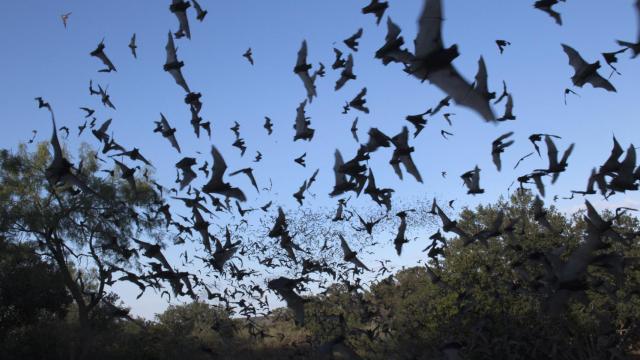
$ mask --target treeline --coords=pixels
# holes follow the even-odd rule
[[[110,294],[91,318],[92,341],[84,357],[90,359],[268,359],[306,358],[423,359],[445,358],[494,359],[586,359],[633,358],[640,340],[640,279],[637,237],[640,227],[638,219],[623,213],[604,212],[602,218],[614,222],[621,241],[607,240],[590,263],[587,274],[581,280],[550,292],[548,269],[554,256],[564,262],[584,244],[588,226],[583,211],[567,217],[550,208],[545,215],[554,231],[540,231],[535,218],[535,203],[530,194],[521,193],[506,201],[461,212],[457,227],[474,234],[491,226],[500,210],[509,219],[521,219],[513,230],[513,238],[507,235],[488,239],[485,244],[465,245],[462,239],[454,239],[426,249],[438,251],[427,264],[403,270],[370,285],[343,282],[334,284],[321,293],[306,299],[305,310],[307,320],[304,327],[296,327],[289,309],[281,308],[261,317],[237,318],[230,310],[200,302],[171,307],[151,321],[133,318],[120,308],[107,306],[118,303],[117,295]],[[76,359],[76,342],[83,339],[73,303],[54,265],[39,255],[35,244],[8,242],[2,238],[0,246],[0,352],[5,359]]]

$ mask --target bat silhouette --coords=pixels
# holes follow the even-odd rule
[[[371,0],[369,4],[361,9],[363,14],[374,14],[376,18],[376,24],[379,25],[383,16],[385,12],[389,6],[388,2],[382,2],[378,0]]]
[[[501,161],[500,154],[504,152],[505,149],[513,144],[515,140],[511,140],[504,142],[505,140],[513,135],[513,132],[509,132],[502,135],[492,142],[492,159],[494,164],[495,164],[498,171],[501,171],[501,167],[502,165]]]
[[[353,137],[356,142],[359,143],[358,132],[357,134],[358,129],[357,127],[358,121],[358,117],[356,117],[352,123],[351,129],[350,130]]]
[[[112,102],[110,98],[110,96],[107,92],[106,89],[101,89],[103,88],[99,85],[98,84],[99,92],[99,93],[101,97],[101,101],[104,106],[109,107],[115,110],[116,108]]]
[[[130,168],[123,163],[117,160],[114,160],[120,170],[120,177],[128,182],[130,186],[134,193],[137,192],[136,182],[135,179],[134,175],[136,170],[135,168]]]
[[[364,265],[361,260],[357,258],[357,252],[351,250],[348,244],[344,238],[342,234],[338,234],[341,242],[341,246],[343,253],[343,260],[352,263],[357,268],[361,268],[370,271],[369,268]]]
[[[184,89],[187,94],[191,92],[182,74],[181,69],[184,65],[184,61],[179,61],[177,56],[177,52],[171,32],[169,32],[167,44],[165,48],[166,52],[166,61],[163,67],[166,72],[169,72],[174,79],[176,83]]]
[[[519,159],[513,169],[515,170],[523,160],[524,160],[530,156],[534,154],[534,152],[530,152],[532,153],[527,154]]]
[[[234,141],[235,142],[231,145],[237,148],[241,151],[241,156],[243,156],[246,151],[247,147],[246,147],[244,139],[239,137]]]
[[[99,70],[99,72],[106,72],[117,71],[115,67],[104,51],[105,47],[104,42],[104,38],[98,45],[95,50],[93,50],[90,54],[91,56],[96,57],[101,60],[104,65],[108,67],[107,68]]]
[[[503,81],[503,90],[500,96],[494,102],[494,104],[498,104],[499,103],[509,95],[509,93],[507,90],[507,86],[505,81]]]
[[[182,178],[180,181],[180,190],[182,190],[192,182],[198,175],[192,170],[192,166],[196,165],[196,159],[191,157],[185,157],[181,160],[174,166],[182,172]]]
[[[547,146],[548,157],[549,161],[549,166],[547,170],[546,168],[547,173],[553,174],[552,179],[552,185],[556,181],[560,173],[565,171],[568,164],[567,163],[569,157],[573,150],[575,144],[573,143],[566,149],[560,161],[558,161],[558,155],[559,153],[553,141],[551,136],[545,136],[545,142]]]
[[[306,152],[299,157],[294,159],[294,163],[295,162],[302,166],[302,167],[306,167],[305,158],[307,154]]]
[[[495,98],[496,96],[495,92],[490,92],[488,88],[488,77],[486,65],[483,57],[480,57],[478,64],[478,71],[475,77],[475,87],[476,91],[489,101]]]
[[[387,34],[385,38],[385,44],[375,52],[375,58],[381,59],[385,66],[392,62],[407,64],[412,60],[413,56],[408,50],[400,48],[404,45],[404,39],[401,35],[401,30],[398,25],[393,22],[389,16],[387,19]]]
[[[368,153],[375,152],[378,148],[383,147],[390,147],[391,143],[391,138],[378,129],[376,128],[371,128],[368,132],[369,138],[368,142],[364,146],[364,151]]]
[[[269,117],[265,117],[265,122],[263,126],[267,131],[268,135],[271,135],[273,131],[273,125],[272,121]]]
[[[307,180],[305,180],[297,192],[293,194],[293,196],[297,201],[300,205],[303,205],[303,200],[305,199],[304,194],[304,193],[307,189]]]
[[[618,60],[617,55],[618,55],[625,52],[629,48],[623,48],[623,49],[616,51],[612,52],[608,52],[602,53],[602,55],[606,62],[608,66],[612,68],[613,72],[612,74],[615,73],[619,75],[621,75],[621,74],[613,64],[618,62]]]
[[[349,55],[343,69],[341,73],[341,76],[337,81],[334,88],[336,91],[340,89],[345,85],[347,81],[351,80],[355,80],[357,77],[353,73],[353,58],[352,54],[349,54]]]
[[[197,14],[196,18],[201,22],[202,22],[208,13],[208,11],[207,10],[203,10],[199,3],[195,0],[190,0],[192,1]]]
[[[307,44],[306,40],[304,40],[297,54],[297,59],[296,64],[294,68],[294,73],[298,75],[302,81],[307,93],[307,97],[310,103],[312,102],[313,98],[317,96],[316,89],[314,81],[309,74],[309,70],[313,67],[307,63]]]
[[[85,117],[86,118],[88,118],[92,116],[95,112],[95,110],[85,107],[81,107],[80,109],[86,112]]]
[[[471,194],[473,195],[480,194],[484,193],[485,190],[481,188],[479,183],[480,179],[480,170],[477,165],[474,169],[465,173],[460,176],[463,180],[465,185],[468,189],[467,194]]]
[[[107,133],[109,127],[112,121],[112,119],[108,119],[97,129],[92,129],[92,134],[101,142],[105,143],[109,142],[110,137]]]
[[[133,57],[137,59],[137,49],[138,47],[136,43],[136,36],[135,32],[132,36],[128,45],[133,56]]]
[[[535,149],[539,156],[541,156],[539,147],[536,142],[542,141],[542,137],[551,137],[559,139],[561,139],[561,137],[556,135],[546,134],[533,134],[528,137],[529,141],[533,144]]]
[[[618,40],[617,42],[620,46],[624,46],[628,48],[633,52],[632,57],[633,58],[637,57],[640,52],[640,30],[637,37],[637,42],[635,43],[624,41]],[[636,0],[635,4],[634,4],[637,16],[638,16],[639,24],[640,26],[640,0]]]
[[[579,97],[581,96],[574,91],[568,88],[567,87],[564,91],[564,104],[567,105],[567,95],[572,94],[577,96]]]
[[[344,40],[343,41],[344,44],[353,51],[356,52],[358,51],[359,42],[358,41],[361,37],[363,33],[363,29],[359,28],[357,32],[348,38]]]
[[[511,94],[507,94],[507,101],[505,107],[505,111],[503,116],[497,119],[497,121],[499,121],[516,120],[516,116],[513,113],[513,109],[514,105],[513,98]]]
[[[334,156],[335,160],[333,169],[335,178],[335,184],[332,191],[329,195],[333,197],[343,194],[349,191],[356,191],[357,186],[358,185],[351,181],[348,181],[346,176],[341,170],[344,165],[344,161],[340,151],[336,149]]]
[[[452,232],[458,235],[462,239],[466,241],[472,238],[465,232],[457,226],[457,222],[450,219],[447,216],[437,204],[434,198],[433,207],[435,207],[435,211],[440,218],[442,223],[442,230],[446,232]]]
[[[358,110],[363,112],[367,114],[369,113],[369,109],[365,106],[367,100],[363,98],[367,95],[367,89],[365,86],[355,97],[355,98],[350,101],[349,104],[350,107]]]
[[[561,14],[554,10],[553,7],[561,1],[565,3],[565,0],[539,0],[534,3],[534,8],[538,9],[546,13],[553,18],[558,25],[562,25],[562,21]]]
[[[54,155],[52,160],[45,170],[45,176],[47,180],[52,187],[61,186],[74,186],[87,193],[100,197],[101,196],[88,187],[85,182],[72,172],[73,168],[73,164],[68,161],[64,156],[57,134],[57,127],[53,111],[50,105],[42,100],[42,98],[36,98],[42,106],[38,107],[45,107],[49,110],[51,117],[53,131],[50,143],[53,149]]]
[[[400,218],[401,221],[398,230],[397,234],[394,240],[394,245],[399,257],[401,254],[403,245],[409,242],[409,241],[406,237],[407,222],[406,220],[408,211],[414,211],[412,210],[408,210],[404,211],[400,211],[395,215]]]
[[[573,68],[575,72],[571,79],[575,86],[580,87],[587,83],[591,84],[595,88],[602,88],[608,91],[616,92],[615,87],[607,80],[600,75],[597,71],[601,66],[599,61],[590,64],[585,61],[576,50],[567,45],[562,44],[563,49],[569,58],[569,63]]]
[[[304,140],[311,141],[316,130],[309,127],[310,123],[311,123],[306,116],[305,109],[307,101],[308,100],[304,100],[298,107],[296,111],[296,118],[295,123],[293,127],[295,129],[294,142],[300,139]]]
[[[414,148],[409,146],[408,142],[409,134],[407,127],[405,125],[400,133],[392,138],[391,141],[395,147],[390,163],[392,166],[395,172],[401,180],[403,178],[400,164],[403,164],[406,170],[409,174],[413,175],[416,180],[421,183],[423,182],[422,178],[410,154],[414,152]]]
[[[133,148],[132,150],[119,153],[111,156],[112,157],[126,156],[127,157],[133,161],[140,161],[149,166],[152,166],[150,162],[141,154],[139,149],[137,148]]]
[[[366,189],[364,189],[364,193],[369,195],[375,203],[376,202],[379,206],[385,206],[388,212],[391,208],[391,196],[394,190],[386,188],[377,188],[373,172],[370,168],[368,178]]]
[[[249,167],[250,168],[244,168],[234,172],[230,173],[229,176],[233,176],[237,175],[241,173],[247,176],[254,187],[258,193],[260,193],[256,180],[253,173],[253,169]]]
[[[335,59],[333,64],[332,65],[332,69],[335,70],[345,67],[346,63],[346,60],[342,59],[343,52],[336,48],[333,48],[334,53],[335,55]]]
[[[202,191],[209,194],[212,193],[216,193],[228,197],[234,198],[242,202],[246,201],[246,198],[244,194],[239,188],[233,187],[230,184],[223,181],[224,174],[227,169],[227,165],[219,151],[212,145],[212,155],[213,159],[212,176],[208,183],[203,186]]]
[[[153,132],[159,132],[164,138],[168,139],[172,146],[180,153],[181,151],[180,147],[175,136],[176,129],[171,127],[167,120],[161,112],[161,120],[155,122],[156,126]]]
[[[70,12],[60,15],[60,17],[63,23],[64,28],[66,29],[67,27],[69,18],[72,14],[72,12]]]
[[[274,291],[284,299],[287,304],[287,307],[291,309],[294,313],[294,319],[297,326],[304,326],[305,321],[304,312],[304,305],[307,301],[294,291],[297,286],[302,282],[307,281],[304,278],[294,279],[283,277],[268,281],[268,288]]]
[[[242,56],[246,58],[252,66],[253,64],[254,66],[254,61],[252,55],[252,49],[250,48],[248,48]]]
[[[500,54],[503,54],[504,52],[505,47],[509,46],[512,44],[508,41],[498,39],[500,40],[496,40],[495,42],[499,49]]]
[[[468,107],[480,114],[487,121],[492,121],[496,119],[489,103],[483,95],[476,90],[463,78],[452,64],[453,60],[459,56],[458,47],[454,45],[445,49],[441,34],[443,17],[441,0],[425,0],[424,8],[419,21],[419,30],[415,42],[415,49],[414,58],[409,65],[406,71],[423,81],[428,80],[442,90],[455,101],[458,105]]]
[[[189,1],[179,0],[172,0],[172,3],[169,8],[172,13],[176,16],[179,22],[179,30],[175,34],[176,38],[181,38],[185,36],[189,39],[191,39],[191,35],[190,31],[188,18],[186,12],[191,5]]]

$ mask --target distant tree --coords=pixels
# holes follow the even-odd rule
[[[61,275],[53,265],[45,261],[35,253],[35,247],[30,243],[16,244],[8,243],[4,238],[0,237],[0,353],[7,359],[43,358],[52,354],[57,346],[64,346],[56,343],[56,338],[49,336],[42,336],[44,332],[55,330],[59,324],[64,324],[66,312],[72,300],[63,283]]]
[[[46,170],[51,160],[46,143],[40,143],[34,152],[30,152],[22,144],[15,153],[4,150],[0,154],[0,235],[10,243],[31,242],[36,243],[38,252],[48,262],[54,265],[73,301],[78,320],[79,330],[76,346],[70,357],[75,360],[85,358],[92,339],[93,318],[105,298],[109,286],[118,280],[114,276],[115,271],[139,265],[137,251],[128,247],[133,238],[144,236],[158,240],[162,239],[161,222],[157,215],[160,198],[145,179],[136,179],[136,188],[132,189],[129,184],[119,179],[117,170],[108,177],[101,176],[96,153],[86,146],[80,148],[77,174],[92,191],[83,191],[67,185],[60,187],[47,181]]]
[[[340,286],[333,287],[310,303],[308,327],[320,342],[339,337],[362,357],[376,359],[396,358],[427,359],[443,357],[443,349],[454,349],[464,358],[474,359],[553,358],[622,358],[636,350],[640,340],[640,274],[637,238],[640,223],[637,218],[606,211],[600,214],[605,220],[614,220],[612,229],[621,236],[622,241],[603,236],[604,245],[595,252],[584,276],[574,283],[558,285],[556,260],[565,261],[584,245],[589,234],[584,210],[567,217],[552,207],[545,209],[547,218],[555,231],[548,230],[537,222],[533,196],[527,192],[515,194],[510,200],[463,210],[456,223],[467,234],[477,235],[494,225],[500,211],[504,214],[499,233],[487,239],[485,246],[479,241],[466,245],[468,241],[457,236],[447,240],[442,254],[430,259],[427,267],[409,268],[371,285],[369,290],[356,293]],[[520,219],[511,232],[504,228],[516,218]]]

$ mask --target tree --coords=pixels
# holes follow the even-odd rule
[[[160,198],[145,179],[136,179],[136,189],[119,179],[117,170],[111,170],[111,177],[101,177],[97,154],[86,146],[82,146],[79,153],[80,164],[76,174],[92,191],[82,191],[70,185],[59,186],[48,181],[47,171],[51,158],[47,150],[48,143],[40,143],[34,152],[29,152],[23,144],[14,154],[6,150],[0,153],[0,235],[11,243],[29,241],[37,244],[38,251],[46,261],[54,265],[74,303],[79,325],[78,339],[71,358],[83,359],[91,345],[93,318],[100,304],[105,302],[108,287],[118,280],[113,277],[115,272],[139,266],[137,251],[128,247],[132,239],[143,236],[160,241],[162,237],[157,209],[161,202]]]
[[[63,324],[71,299],[63,283],[61,275],[53,265],[44,261],[36,254],[34,244],[10,244],[4,238],[0,237],[0,351],[9,359],[32,358],[42,358],[50,354],[55,346],[65,346],[57,343],[52,336],[41,336],[48,330],[54,330],[59,324]]]
[[[561,282],[561,269],[577,254],[583,251],[594,229],[590,224],[596,215],[581,211],[567,217],[552,207],[544,210],[554,232],[540,225],[534,198],[527,192],[519,192],[509,199],[471,209],[463,209],[456,223],[461,230],[475,238],[493,226],[502,212],[498,233],[485,239],[485,244],[457,236],[447,240],[441,255],[434,255],[426,266],[406,269],[371,285],[369,290],[356,293],[338,285],[315,299],[308,308],[310,314],[307,328],[322,342],[343,335],[344,341],[366,359],[407,358],[427,359],[441,357],[443,350],[459,352],[463,358],[477,359],[492,358],[617,358],[633,352],[640,340],[640,303],[637,235],[640,223],[636,218],[607,211],[600,214],[605,222],[610,220],[612,232],[601,236],[602,246],[589,254],[589,263],[584,273],[572,283]],[[520,219],[512,230],[509,226],[516,217]]]

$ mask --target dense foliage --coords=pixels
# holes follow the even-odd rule
[[[582,245],[588,227],[582,211],[567,217],[551,207],[546,216],[555,231],[544,231],[536,221],[534,200],[528,192],[519,192],[510,199],[461,212],[457,225],[467,233],[475,234],[491,226],[500,212],[504,213],[504,220],[520,218],[512,232],[469,245],[459,238],[446,239],[439,255],[430,258],[423,266],[405,269],[363,288],[337,283],[307,299],[305,328],[295,326],[290,311],[282,307],[265,316],[237,318],[226,309],[198,301],[182,306],[172,306],[152,321],[132,318],[113,305],[119,303],[116,295],[105,294],[106,300],[96,306],[88,322],[94,337],[85,355],[92,359],[243,359],[319,358],[330,353],[339,358],[396,359],[425,359],[442,358],[453,351],[464,358],[481,359],[553,358],[568,359],[624,358],[633,354],[640,339],[640,311],[637,233],[640,229],[640,222],[635,217],[607,212],[601,215],[606,219],[615,219],[615,229],[628,243],[607,242],[597,255],[609,261],[593,262],[585,279],[589,286],[550,291],[545,281],[545,258],[565,259]],[[35,206],[21,201],[21,213],[12,205],[20,199],[3,187],[3,211],[13,214],[12,223],[3,222],[3,238],[0,244],[0,330],[3,334],[0,351],[11,359],[45,358],[66,359],[75,351],[82,326],[72,294],[62,276],[59,265],[43,248],[36,237],[32,241],[15,235],[15,223],[33,227]],[[11,163],[12,158],[4,153],[3,167],[24,165]],[[12,179],[5,174],[3,181],[9,184]],[[28,188],[29,182],[15,181]]]

